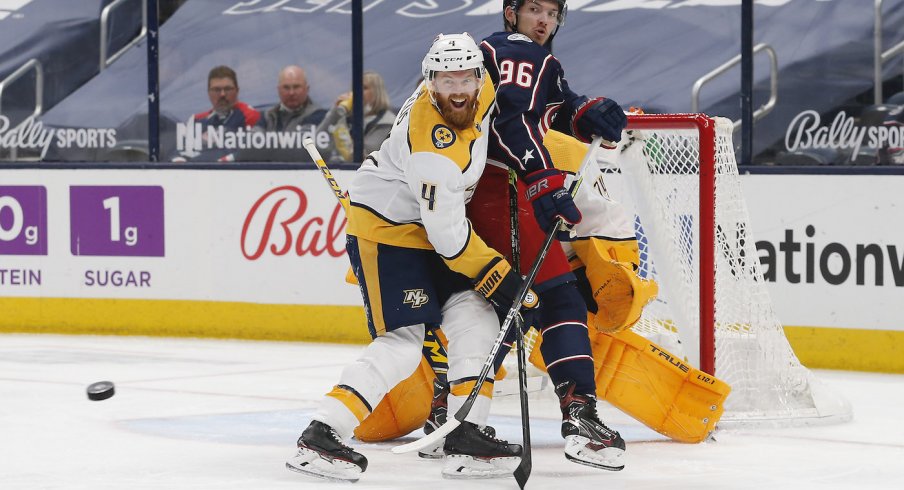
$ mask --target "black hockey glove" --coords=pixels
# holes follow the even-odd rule
[[[586,143],[590,143],[594,136],[601,136],[605,141],[603,146],[610,149],[614,148],[614,144],[620,140],[622,131],[627,126],[627,118],[623,110],[614,100],[601,97],[590,99],[585,99],[577,108],[572,118],[572,132],[575,137]]]
[[[491,304],[496,312],[501,324],[504,320],[515,299],[517,293],[523,282],[523,278],[514,271],[508,262],[501,257],[496,257],[481,271],[475,282],[474,289],[485,297]],[[524,311],[536,309],[539,303],[538,297],[533,290],[529,290],[523,302],[520,313]]]
[[[525,175],[524,180],[527,185],[526,197],[532,204],[535,217],[541,229],[547,233],[558,217],[563,217],[566,227],[581,222],[582,216],[571,195],[564,187],[565,177],[564,173],[556,169],[544,169]],[[557,231],[556,237],[561,241],[569,241],[573,239],[568,230]]]

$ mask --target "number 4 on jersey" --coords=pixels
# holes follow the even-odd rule
[[[428,183],[422,183],[421,198],[428,203],[427,207],[429,211],[434,211],[435,207],[436,185]]]

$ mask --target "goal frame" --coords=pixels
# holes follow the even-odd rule
[[[716,280],[715,263],[715,228],[716,124],[716,120],[702,113],[679,113],[675,114],[629,114],[626,130],[697,130],[699,146],[699,234],[700,238],[699,261],[700,276],[699,287],[699,342],[700,370],[715,376],[715,284]]]

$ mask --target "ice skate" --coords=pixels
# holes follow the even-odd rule
[[[440,382],[438,379],[434,379],[433,384],[434,391],[431,406],[431,410],[423,428],[424,433],[428,435],[436,430],[436,429],[447,421],[449,388],[448,384]],[[435,446],[418,451],[419,457],[427,459],[440,459],[444,457],[443,448],[444,440],[439,440]]]
[[[423,428],[424,435],[428,435],[445,423],[448,419],[448,404],[449,386],[434,379],[434,393],[430,412]],[[434,447],[425,449],[418,452],[419,457],[426,459],[441,459],[445,456],[443,452],[444,438],[436,443]],[[485,426],[480,429],[491,437],[495,437],[495,429],[491,426]]]
[[[599,420],[597,413],[595,396],[574,393],[575,383],[567,382],[556,385],[556,393],[559,397],[563,418],[561,433],[565,440],[565,452],[566,458],[576,463],[613,471],[618,471],[624,469],[625,443],[619,433],[609,428]]]
[[[510,476],[519,463],[523,448],[518,444],[512,444],[494,438],[487,431],[470,422],[464,422],[446,437],[443,449],[445,456],[445,463],[442,473],[444,478],[492,478]]]
[[[367,467],[367,461],[366,457],[342,443],[341,439],[334,429],[328,425],[315,420],[305,430],[297,442],[298,448],[296,455],[289,459],[286,463],[286,467],[290,470],[326,480],[356,482]]]

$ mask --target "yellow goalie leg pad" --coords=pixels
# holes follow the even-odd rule
[[[596,375],[597,395],[650,428],[676,441],[694,443],[703,441],[714,429],[724,410],[723,405],[730,391],[728,384],[689,365],[664,349],[629,330],[615,333],[590,332]]]
[[[547,372],[546,366],[541,353],[540,347],[542,343],[542,336],[538,333],[532,349],[530,354],[527,360],[543,372]]]
[[[357,439],[366,442],[375,442],[389,440],[403,436],[417,429],[422,428],[430,412],[433,393],[433,381],[436,377],[427,360],[422,357],[420,365],[413,374],[391,389],[368,417],[355,429],[354,434]]]
[[[639,320],[644,306],[653,300],[658,293],[658,286],[655,281],[641,278],[634,272],[639,261],[639,254],[636,240],[622,241],[614,241],[597,238],[586,238],[572,242],[572,246],[581,262],[586,266],[586,275],[591,287],[593,297],[598,307],[598,313],[594,316],[592,325],[601,332],[617,332],[631,327]]]

